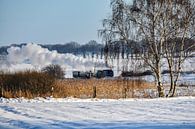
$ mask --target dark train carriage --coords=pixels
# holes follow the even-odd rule
[[[78,78],[87,79],[91,78],[92,74],[91,72],[87,72],[77,71],[73,71],[73,78]]]
[[[113,70],[98,70],[96,74],[96,78],[100,78],[109,77],[113,77],[114,75],[114,74]]]

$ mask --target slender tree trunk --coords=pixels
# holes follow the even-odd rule
[[[178,68],[179,66],[177,73],[177,75],[174,81],[173,90],[172,95],[171,93],[171,97],[175,96],[175,93],[178,79],[180,75],[181,69],[181,63],[179,63]]]
[[[174,97],[175,96],[176,86],[177,84],[175,80],[173,87],[173,90],[171,96],[169,97]]]
[[[164,88],[161,81],[159,79],[157,89],[158,89],[159,97],[164,97],[165,96],[164,92]]]
[[[158,68],[156,72],[157,86],[158,91],[159,95],[159,97],[164,97],[165,96],[164,89],[162,82],[162,78],[161,73],[160,63],[158,61],[157,65],[158,65],[157,69]]]
[[[173,60],[168,59],[168,57],[167,57],[169,68],[169,70],[170,82],[171,80],[169,92],[167,95],[167,97],[173,96],[172,95],[174,87],[174,79],[173,68],[171,62]]]

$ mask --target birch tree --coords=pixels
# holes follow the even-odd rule
[[[187,41],[193,39],[194,35],[194,30],[195,10],[195,5],[193,1],[189,0],[181,0],[179,1],[169,1],[163,8],[163,10],[166,10],[166,14],[164,14],[162,21],[163,30],[163,33],[165,41],[164,47],[163,47],[165,54],[164,54],[167,61],[169,71],[170,81],[170,88],[169,93],[166,95],[172,97],[176,94],[175,93],[176,88],[178,79],[179,79],[180,73],[182,71],[182,67],[181,67],[184,62],[190,55],[184,53],[188,53],[192,48],[195,48],[195,43],[191,43]]]
[[[126,44],[130,44],[130,40],[132,39],[138,42],[140,41],[144,41],[144,45],[139,46],[139,52],[142,53],[140,56],[147,66],[153,71],[155,78],[159,95],[160,98],[165,96],[163,83],[162,80],[162,69],[164,56],[168,63],[168,68],[170,72],[171,84],[170,93],[174,93],[176,84],[181,70],[181,65],[184,60],[183,54],[185,50],[184,51],[185,38],[191,35],[192,37],[194,30],[194,12],[193,14],[194,6],[192,0],[133,0],[133,4],[127,1],[125,2],[122,0],[112,0],[111,4],[112,10],[112,16],[104,20],[103,26],[104,28],[101,34],[102,36],[108,34],[109,34],[109,42],[113,41],[117,39],[125,41]],[[169,42],[178,38],[182,39],[178,42]],[[173,68],[176,68],[176,74],[173,74]],[[175,57],[175,53],[177,53],[177,62]]]

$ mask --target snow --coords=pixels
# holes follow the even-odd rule
[[[145,99],[120,99],[116,100],[108,99],[87,99],[65,98],[55,99],[57,98],[46,98],[24,99],[25,98],[10,99],[0,98],[0,128],[39,128],[43,129],[52,128],[57,129],[66,128],[70,129],[79,128],[94,128],[98,129],[104,128],[108,129],[115,128],[144,128],[148,129],[171,128],[175,129],[184,128],[192,129],[195,128],[195,97],[178,97],[174,98],[167,98]]]

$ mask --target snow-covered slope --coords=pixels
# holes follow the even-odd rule
[[[195,129],[195,97],[180,97],[178,98],[169,98],[147,99],[124,99],[114,100],[84,99],[86,100],[69,98],[63,99],[59,99],[49,98],[47,99],[39,98],[31,100],[21,99],[0,99],[0,128],[38,128],[45,129],[52,128],[56,129],[65,128],[71,129],[78,128],[111,128],[145,128],[150,129],[154,128],[158,129],[165,128],[171,128],[176,129],[180,128]]]

